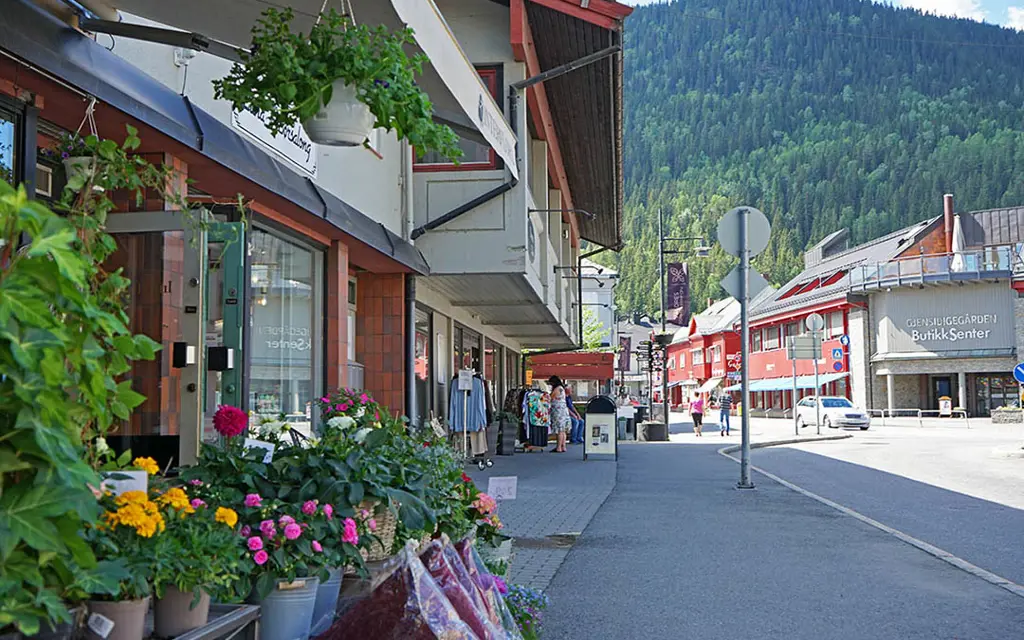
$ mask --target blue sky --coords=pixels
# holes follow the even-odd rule
[[[932,13],[962,17],[998,24],[1024,30],[1024,0],[890,0],[893,4],[916,8]],[[647,4],[654,2],[662,2],[666,0],[619,0],[632,5]]]

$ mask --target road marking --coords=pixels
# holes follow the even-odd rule
[[[1006,590],[1020,597],[1024,597],[1024,587],[1010,580],[986,570],[931,544],[884,524],[845,506],[814,493],[751,464],[753,470],[790,489],[882,531],[914,547],[959,569]],[[741,461],[730,454],[740,449],[736,445],[718,449],[719,454],[738,463]],[[758,443],[757,448],[791,443],[792,442],[774,442]]]

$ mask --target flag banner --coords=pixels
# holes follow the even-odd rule
[[[631,336],[619,336],[619,342],[618,365],[618,371],[630,371],[631,345]]]
[[[672,263],[667,266],[668,272],[667,297],[666,306],[666,321],[679,326],[688,326],[690,318],[690,293],[688,267],[687,263]]]

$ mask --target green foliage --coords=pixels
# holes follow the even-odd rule
[[[603,344],[610,335],[610,331],[602,324],[598,315],[592,308],[584,307],[583,312],[583,347],[587,350],[596,350],[601,348]]]
[[[292,10],[267,9],[253,27],[251,53],[243,55],[243,62],[233,66],[228,76],[214,81],[215,97],[229,100],[236,110],[248,109],[263,117],[269,129],[276,134],[296,123],[310,119],[331,101],[334,81],[341,80],[355,88],[359,99],[367,105],[376,119],[375,127],[391,131],[410,142],[421,155],[431,149],[454,161],[462,155],[456,134],[449,127],[433,123],[430,100],[414,81],[427,59],[423,54],[408,56],[404,48],[415,44],[411,28],[392,33],[384,26],[356,25],[333,9],[322,15],[307,36],[291,32]]]
[[[0,629],[10,624],[26,634],[35,633],[42,621],[65,621],[69,618],[61,600],[84,597],[88,593],[112,593],[124,570],[115,563],[99,563],[80,535],[83,524],[95,521],[100,511],[91,488],[100,487],[100,478],[84,459],[83,441],[104,433],[143,399],[118,378],[129,370],[131,360],[152,358],[158,346],[146,337],[131,335],[119,298],[128,281],[119,274],[105,274],[99,263],[111,250],[112,240],[78,216],[62,218],[28,197],[25,190],[0,181]]]
[[[915,11],[859,0],[766,3],[756,0],[683,0],[639,7],[628,20],[625,38],[625,176],[626,206],[623,233],[631,242],[613,261],[623,277],[617,289],[619,309],[654,313],[658,308],[657,265],[657,211],[665,208],[668,235],[699,235],[714,243],[716,223],[726,210],[743,203],[763,210],[774,225],[771,245],[753,264],[774,284],[782,284],[801,271],[803,250],[829,233],[847,227],[855,244],[941,213],[942,193],[954,193],[959,211],[1010,206],[1024,203],[1024,129],[1024,88],[1019,71],[1024,61],[1024,35],[992,25],[923,15]],[[717,283],[736,263],[715,245],[709,259],[690,261],[693,311],[702,310],[706,299],[726,296]],[[966,41],[994,46],[959,46]]]

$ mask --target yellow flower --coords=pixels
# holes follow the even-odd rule
[[[120,507],[131,504],[142,504],[148,501],[148,497],[146,493],[142,491],[127,491],[120,494],[115,500],[115,504]]]
[[[234,510],[223,507],[218,507],[215,514],[215,519],[217,522],[221,522],[232,528],[237,524],[238,516]]]
[[[163,505],[168,505],[178,510],[189,510],[191,507],[187,494],[180,488],[171,488],[157,498],[157,502]]]
[[[110,519],[112,523],[137,528],[152,519],[146,511],[142,504],[134,503],[130,503],[120,507],[113,515]]]
[[[138,457],[133,460],[133,466],[145,471],[150,475],[155,475],[159,473],[160,469],[156,461],[151,457]]]

